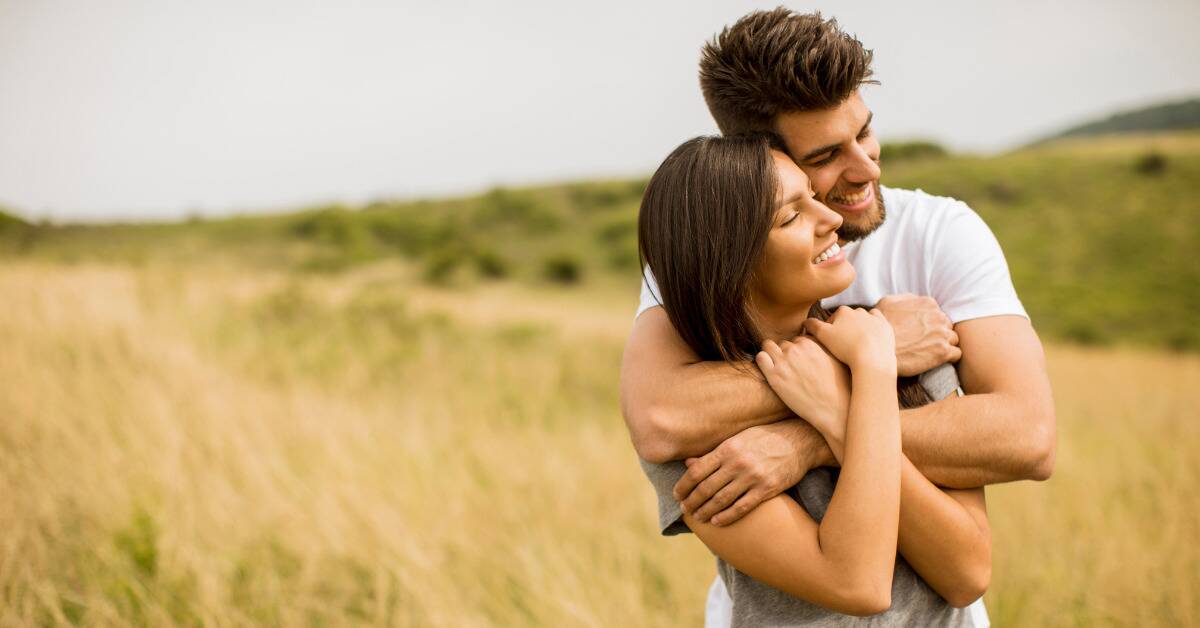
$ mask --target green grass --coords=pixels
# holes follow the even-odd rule
[[[885,164],[884,183],[964,199],[987,221],[1004,247],[1018,292],[1043,336],[1084,344],[1130,344],[1189,351],[1200,351],[1200,327],[1193,324],[1193,312],[1200,311],[1200,266],[1190,256],[1200,237],[1200,133],[1065,140],[994,157],[942,156],[927,150],[920,159],[896,158]],[[427,283],[448,286],[500,280],[573,286],[606,277],[637,281],[636,215],[645,179],[575,183],[535,188],[497,188],[479,196],[406,202],[378,202],[362,208],[327,206],[287,214],[143,225],[70,226],[32,225],[9,219],[0,224],[0,253],[65,262],[100,261],[139,264],[231,261],[271,270],[338,273],[379,260],[398,258],[416,263]]]

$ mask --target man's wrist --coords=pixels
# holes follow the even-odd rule
[[[837,461],[830,447],[821,433],[807,421],[803,419],[797,419],[799,434],[797,457],[799,468],[799,477],[803,477],[808,471],[816,467],[837,465]]]

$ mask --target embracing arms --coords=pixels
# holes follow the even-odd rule
[[[926,476],[943,486],[965,488],[1023,479],[1044,480],[1049,478],[1053,469],[1056,447],[1055,414],[1042,346],[1028,319],[1018,316],[994,316],[961,322],[955,326],[963,353],[957,371],[967,396],[952,396],[929,405],[902,412],[905,451]]]
[[[637,317],[624,351],[620,379],[621,406],[635,448],[643,459],[657,463],[699,455],[710,451],[727,438],[747,428],[784,419],[792,414],[766,383],[756,367],[748,362],[743,368],[723,362],[701,361],[679,335],[662,307],[652,307]]]
[[[953,330],[930,298],[908,296],[887,298],[878,305],[895,328],[901,374],[914,374],[955,357],[954,341],[963,349],[958,371],[969,396],[947,399],[902,414],[905,452],[925,475],[941,486],[964,487],[1025,479],[1046,479],[1052,469],[1054,457],[1054,413],[1041,345],[1027,319],[1015,316],[996,316],[959,323]],[[636,321],[624,355],[621,378],[622,407],[636,449],[643,458],[655,462],[699,456],[719,448],[724,441],[750,427],[775,422],[793,415],[752,368],[743,369],[721,362],[701,362],[677,334],[661,307],[648,309]],[[793,475],[778,482],[780,491],[798,480],[809,467],[830,463],[830,452],[809,428],[795,424],[776,429],[768,440],[777,449],[789,442],[799,463]],[[753,452],[742,450],[740,456],[726,451],[723,462],[749,468]]]
[[[788,496],[775,496],[734,525],[719,527],[685,516],[685,522],[712,551],[745,574],[776,588],[838,612],[860,615],[879,613],[890,606],[900,504],[900,443],[894,365],[871,351],[854,349],[852,361],[853,393],[846,418],[815,416],[814,423],[824,434],[843,433],[836,447],[843,469],[826,513],[819,525]],[[796,343],[768,344],[757,360],[768,377],[783,396],[805,399],[795,384],[804,380],[807,354],[823,352],[813,341],[801,338]],[[874,329],[885,344],[891,334],[882,318],[859,311],[841,316],[847,337],[860,336],[863,329]],[[854,343],[847,341],[842,348],[853,347]]]

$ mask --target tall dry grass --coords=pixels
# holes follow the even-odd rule
[[[238,268],[69,266],[28,263],[0,269],[0,625],[294,625],[298,624],[671,626],[700,624],[704,591],[714,572],[711,558],[695,539],[657,537],[650,488],[638,469],[617,411],[616,368],[635,293],[606,287],[554,293],[508,286],[451,291],[421,289],[398,268],[375,268],[336,278],[246,273]],[[990,492],[997,560],[988,602],[996,625],[1192,625],[1200,621],[1199,466],[1191,452],[1200,446],[1200,359],[1188,357],[1050,347],[1050,362],[1059,409],[1060,441],[1057,475],[1048,483],[996,487]]]

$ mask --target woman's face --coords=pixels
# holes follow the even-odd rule
[[[842,222],[841,216],[816,200],[808,177],[785,153],[771,150],[779,182],[774,220],[764,251],[757,264],[751,286],[751,295],[760,310],[799,307],[839,293],[850,286],[856,273],[837,247],[837,230]]]

